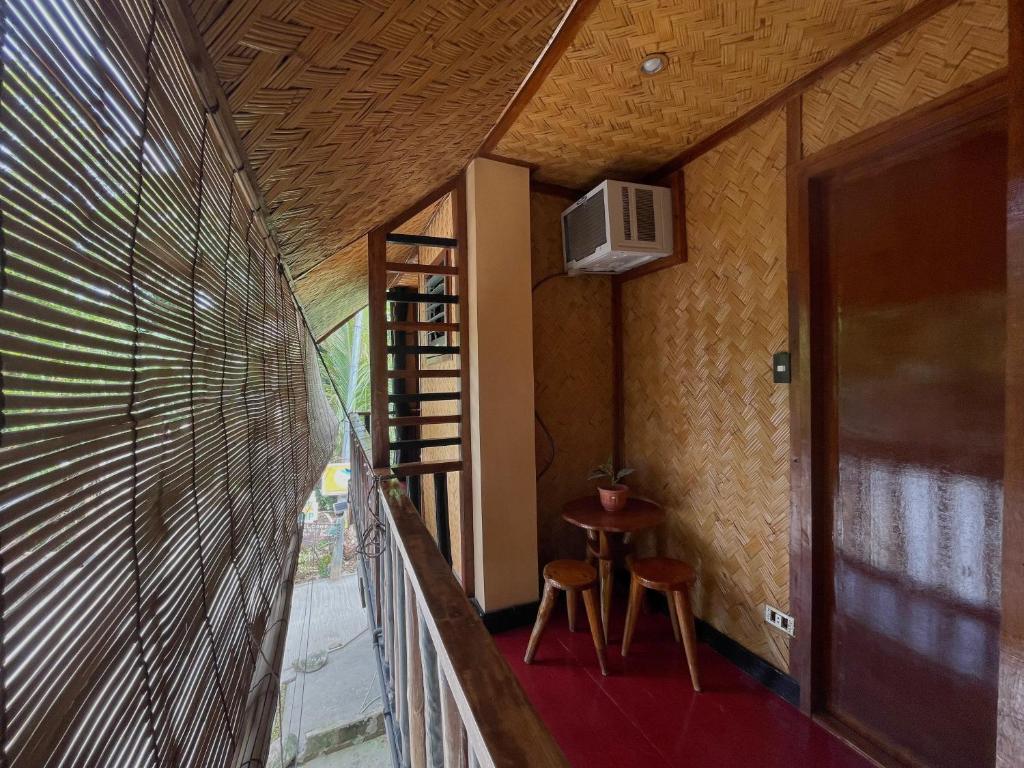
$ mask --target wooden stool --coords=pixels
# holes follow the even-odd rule
[[[586,562],[572,560],[556,560],[546,565],[543,572],[545,583],[543,595],[524,660],[529,664],[534,658],[540,637],[550,617],[557,595],[557,590],[566,591],[570,631],[575,631],[576,593],[582,592],[589,624],[602,674],[607,675],[604,637],[601,628],[596,590],[597,582],[597,570]]]
[[[694,570],[684,562],[668,558],[633,559],[630,568],[632,575],[628,609],[621,651],[623,658],[627,655],[642,600],[644,588],[665,592],[669,598],[669,612],[672,617],[674,632],[682,635],[691,681],[695,691],[700,691],[697,660],[697,648],[694,622],[690,601],[689,590],[696,578]]]

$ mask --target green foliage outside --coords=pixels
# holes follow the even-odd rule
[[[294,582],[299,583],[318,578],[327,578],[330,574],[330,567],[336,538],[324,538],[311,545],[304,545],[300,548],[299,557]]]
[[[366,308],[322,342],[320,347],[329,372],[321,372],[328,401],[340,416],[343,412],[339,404],[334,385],[338,386],[349,412],[369,411],[370,401],[369,339],[367,312]]]

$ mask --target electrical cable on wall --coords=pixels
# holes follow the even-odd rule
[[[544,467],[537,473],[536,478],[540,480],[553,464],[557,449],[557,446],[553,436],[544,423],[538,411],[535,409],[535,419],[538,425],[543,432],[550,446],[550,456]],[[554,278],[568,276],[568,273],[562,272],[553,273],[546,276],[533,285],[530,293],[535,293],[537,289],[545,283]]]
[[[538,425],[544,433],[550,447],[550,457],[544,467],[538,472],[536,476],[538,480],[543,477],[546,472],[550,469],[553,464],[556,450],[556,444],[553,437],[541,418],[539,412],[535,411],[535,418]]]

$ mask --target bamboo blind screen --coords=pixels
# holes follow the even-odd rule
[[[264,639],[296,554],[299,508],[331,452],[337,426],[320,389],[316,355],[258,216],[236,185],[162,6],[152,0],[0,0],[2,51],[0,106],[0,569],[0,766],[226,766],[270,733],[256,734],[242,725],[254,689],[266,689]]]

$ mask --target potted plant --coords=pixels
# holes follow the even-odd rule
[[[619,481],[635,471],[631,468],[622,468],[616,469],[610,457],[608,461],[593,470],[588,479],[600,479],[604,482],[597,485],[602,507],[609,512],[617,512],[622,510],[627,503],[629,492],[629,487]]]

